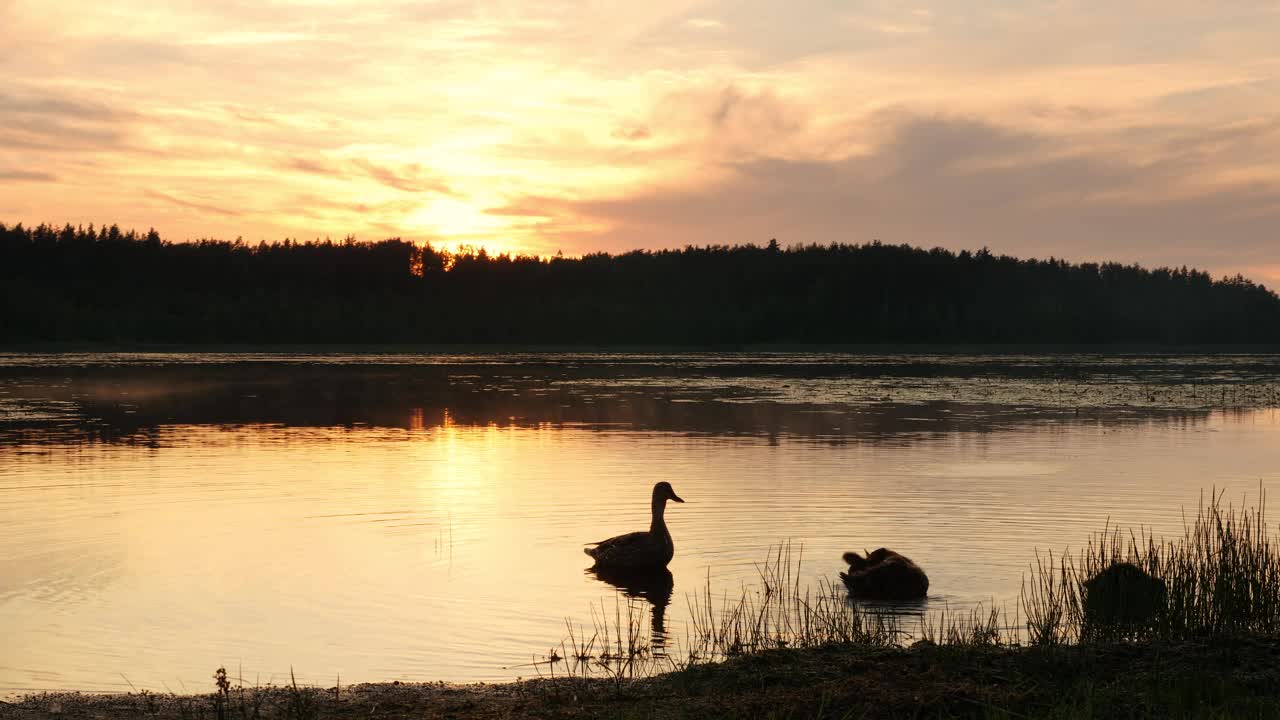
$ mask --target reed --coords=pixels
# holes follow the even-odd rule
[[[764,563],[757,565],[758,584],[743,587],[736,599],[724,593],[717,604],[712,594],[709,577],[702,593],[691,598],[690,641],[683,665],[710,662],[769,649],[810,648],[832,644],[889,645],[899,633],[895,615],[865,612],[849,602],[843,589],[837,590],[829,580],[821,579],[816,588],[801,583],[802,549],[795,551],[789,542],[771,550]]]
[[[980,605],[965,612],[957,612],[947,608],[937,611],[921,614],[918,635],[920,641],[936,645],[970,648],[979,647],[991,647],[1015,643],[1014,639],[1003,620],[1003,614],[993,605],[989,607]]]
[[[1077,555],[1038,557],[1023,585],[1020,606],[1026,618],[1026,638],[1034,644],[1143,639],[1180,639],[1249,635],[1272,635],[1280,630],[1280,548],[1266,530],[1265,495],[1260,491],[1258,507],[1223,505],[1223,494],[1212,491],[1198,503],[1196,516],[1184,524],[1183,536],[1157,540],[1148,530],[1126,531],[1108,528],[1090,540]],[[1086,618],[1086,582],[1117,563],[1128,563],[1164,583],[1166,594],[1148,622],[1106,624]]]

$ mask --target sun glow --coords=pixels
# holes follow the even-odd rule
[[[491,255],[506,254],[537,254],[527,239],[528,228],[521,218],[487,213],[484,205],[451,198],[436,198],[428,204],[410,212],[405,216],[402,224],[413,237],[424,238],[433,248],[455,252],[477,251],[482,249]]]
[[[451,198],[444,197],[434,199],[428,204],[408,214],[404,220],[407,226],[441,236],[445,239],[470,240],[492,237],[494,233],[505,229],[508,225],[502,217],[485,213],[483,209],[471,203]]]

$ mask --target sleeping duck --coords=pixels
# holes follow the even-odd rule
[[[845,553],[843,557],[850,567],[848,572],[839,573],[850,594],[856,598],[875,600],[898,601],[925,599],[929,585],[928,577],[921,568],[905,556],[885,548],[880,548],[864,557],[855,552]]]

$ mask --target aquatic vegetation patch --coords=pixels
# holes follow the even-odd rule
[[[1223,506],[1223,494],[1212,492],[1199,505],[1195,517],[1186,523],[1183,536],[1159,540],[1146,531],[1104,530],[1076,555],[1038,557],[1024,585],[1020,605],[1025,617],[1029,641],[1039,644],[1154,638],[1166,639],[1250,635],[1272,635],[1280,631],[1280,550],[1265,523],[1265,497],[1260,496],[1258,508]],[[1120,567],[1140,571],[1158,585],[1135,578],[1123,584],[1114,577]],[[1114,596],[1098,599],[1099,594]]]

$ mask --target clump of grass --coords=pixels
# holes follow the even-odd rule
[[[989,609],[980,605],[965,612],[957,613],[949,609],[921,614],[918,639],[931,644],[969,648],[978,647],[992,647],[1011,643],[1015,640],[1009,634],[1001,612],[993,605]]]
[[[298,684],[291,667],[290,674],[290,684],[280,687],[271,684],[246,686],[242,675],[233,680],[224,666],[219,666],[213,675],[215,690],[211,697],[214,720],[261,720],[265,717],[287,718],[291,720],[313,720],[321,713],[315,690]],[[189,701],[193,696],[179,696],[171,693],[171,700],[178,704],[174,707],[180,718],[206,717],[203,708],[190,706]],[[338,703],[338,695],[335,687],[334,704]]]
[[[582,628],[575,629],[572,622],[567,622],[568,634],[557,648],[553,648],[540,660],[532,664],[540,676],[544,666],[551,678],[556,677],[557,669],[563,663],[562,673],[569,677],[605,676],[620,683],[624,680],[651,675],[662,669],[676,669],[663,649],[655,646],[652,637],[647,636],[647,611],[637,599],[615,599],[612,615],[608,612],[603,602],[591,612],[593,631],[589,636]]]
[[[1157,638],[1181,639],[1275,633],[1280,630],[1280,549],[1266,531],[1265,496],[1260,493],[1258,508],[1223,506],[1223,495],[1212,491],[1207,502],[1202,498],[1193,521],[1186,523],[1182,537],[1158,540],[1147,531],[1127,532],[1109,528],[1093,538],[1077,556],[1039,557],[1024,585],[1020,604],[1025,614],[1027,637],[1033,644]],[[1086,616],[1087,582],[1117,563],[1129,563],[1164,583],[1167,594],[1147,623],[1106,625]]]
[[[691,598],[691,637],[684,664],[719,660],[769,649],[792,648],[809,648],[832,644],[889,645],[899,633],[895,615],[865,612],[847,601],[847,593],[836,589],[830,581],[822,579],[816,589],[801,584],[802,549],[793,555],[791,543],[785,543],[771,551],[763,564],[757,566],[759,583],[755,586],[744,588],[735,600],[723,594],[718,609],[708,580],[701,594]]]
[[[320,715],[320,709],[314,693],[310,688],[303,688],[298,685],[293,669],[290,668],[290,684],[285,687],[286,693],[284,702],[279,709],[280,716],[289,720],[314,720]]]
[[[1079,602],[1079,588],[1074,567],[1065,555],[1060,557],[1056,563],[1051,551],[1046,558],[1037,554],[1036,563],[1032,570],[1030,581],[1024,578],[1020,594],[1019,606],[1025,616],[1026,639],[1033,645],[1056,645],[1068,640],[1071,627],[1078,627],[1082,611]]]

